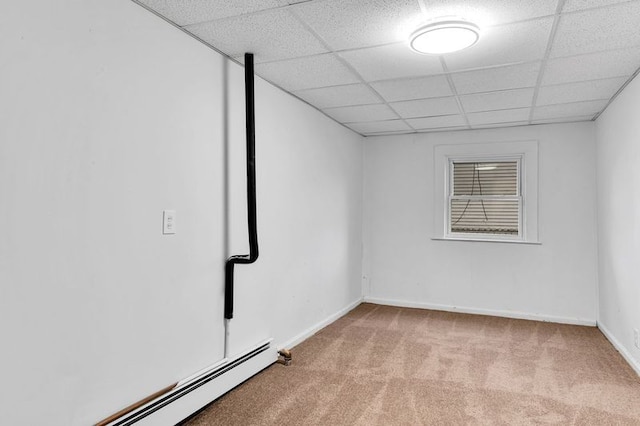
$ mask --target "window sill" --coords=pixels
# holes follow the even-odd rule
[[[431,240],[438,241],[453,241],[476,242],[503,243],[515,244],[538,245],[542,245],[542,243],[538,241],[513,240],[501,239],[477,238],[466,238],[458,237],[454,238],[448,237],[432,237]]]

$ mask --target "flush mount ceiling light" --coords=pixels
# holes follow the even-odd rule
[[[469,47],[476,43],[479,38],[479,29],[476,25],[466,21],[457,20],[455,21],[443,21],[429,24],[421,27],[412,33],[410,37],[410,47],[415,51],[422,54],[443,54],[458,51]]]

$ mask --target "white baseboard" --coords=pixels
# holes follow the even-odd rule
[[[351,303],[344,308],[333,314],[324,320],[307,329],[291,339],[277,346],[279,349],[284,348],[289,349],[299,344],[323,328],[332,323],[352,310],[362,303],[362,299],[358,299]]]
[[[442,311],[494,316],[521,319],[549,322],[567,324],[589,326],[596,326],[596,321],[589,319],[554,316],[503,310],[494,310],[446,305],[417,302],[371,297],[365,297],[363,301],[367,303],[402,307],[417,308]]]
[[[638,376],[640,376],[640,364],[630,353],[625,346],[620,343],[603,323],[599,322],[598,321],[597,326],[604,335],[610,342],[614,347],[623,357],[627,362],[635,371]]]

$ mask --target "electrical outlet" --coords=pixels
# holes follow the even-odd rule
[[[175,224],[176,212],[173,210],[163,210],[163,234],[168,235],[175,234],[176,232],[175,228],[176,222]]]
[[[636,348],[640,349],[640,333],[638,329],[635,329],[633,330],[634,334],[634,344]]]

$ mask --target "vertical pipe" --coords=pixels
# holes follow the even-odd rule
[[[247,180],[247,194],[248,228],[250,252],[248,255],[234,255],[228,258],[225,267],[225,319],[229,320],[233,318],[234,296],[234,268],[235,264],[250,264],[255,262],[258,257],[256,198],[255,153],[255,116],[254,93],[254,73],[253,54],[249,53],[245,53],[245,88],[246,122],[246,158]]]
[[[254,69],[253,54],[245,53],[245,71],[246,137],[247,175],[248,234],[250,249],[250,263],[253,263],[258,257],[257,224],[256,189],[255,154],[255,112],[254,79]]]

